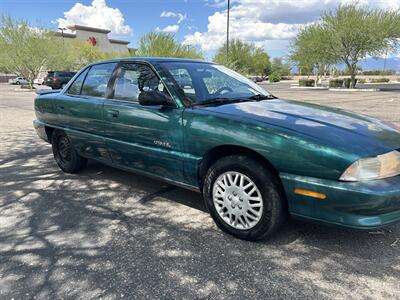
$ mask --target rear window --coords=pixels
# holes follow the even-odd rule
[[[82,86],[81,95],[104,98],[109,80],[116,65],[116,63],[109,63],[105,64],[101,64],[95,65],[91,67]]]
[[[59,71],[61,72],[56,72],[52,73],[55,75],[53,76],[60,77],[72,77],[77,73],[73,72]]]

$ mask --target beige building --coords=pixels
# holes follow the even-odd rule
[[[72,40],[76,39],[86,41],[99,48],[100,51],[109,53],[124,54],[129,54],[129,50],[127,45],[131,42],[122,40],[112,39],[108,37],[108,33],[110,33],[110,30],[98,28],[89,27],[80,25],[70,25],[66,27],[73,32],[71,33],[63,31],[57,32],[54,34],[65,40]]]

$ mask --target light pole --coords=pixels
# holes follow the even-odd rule
[[[61,30],[62,40],[64,45],[64,30],[68,30],[66,29],[68,28],[60,27],[57,29]]]
[[[228,0],[227,5],[227,45],[226,49],[227,53],[226,52],[227,58],[228,60],[229,50],[229,24],[230,8],[230,0]]]

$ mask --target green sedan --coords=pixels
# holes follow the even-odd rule
[[[33,124],[39,136],[51,144],[55,160],[63,172],[74,173],[83,170],[88,159],[163,180],[169,183],[201,192],[211,216],[221,229],[237,237],[248,240],[259,240],[272,235],[289,216],[305,220],[363,229],[377,228],[400,220],[400,131],[393,126],[372,118],[347,111],[277,98],[240,74],[220,65],[194,60],[155,58],[130,58],[99,62],[85,67],[60,91],[42,91],[35,100],[36,119]]]

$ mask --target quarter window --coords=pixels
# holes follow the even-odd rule
[[[80,95],[82,85],[89,68],[88,68],[82,72],[75,80],[69,88],[68,90],[68,94],[75,95]]]
[[[100,64],[92,66],[89,71],[82,87],[81,95],[104,98],[106,93],[108,82],[117,63],[109,63],[107,64]]]
[[[149,66],[141,64],[127,63],[120,66],[117,72],[117,76],[115,80],[114,87],[114,92],[113,99],[138,102],[139,94],[143,91],[162,91],[166,92],[161,82],[157,76]]]

